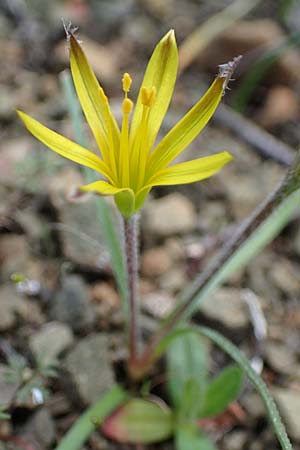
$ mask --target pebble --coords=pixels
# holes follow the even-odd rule
[[[246,432],[242,430],[240,431],[234,431],[226,435],[225,442],[225,449],[228,450],[239,450],[243,449],[245,444],[246,444],[247,438],[247,432]]]
[[[0,331],[5,331],[13,327],[16,323],[19,316],[25,321],[36,325],[40,325],[45,320],[41,312],[39,304],[23,297],[17,293],[15,287],[12,285],[7,284],[0,288],[1,307],[0,322]]]
[[[107,319],[110,315],[121,308],[121,302],[120,297],[116,290],[109,283],[103,282],[96,282],[90,289],[91,295],[95,305],[96,312],[101,316]]]
[[[246,393],[248,394],[243,396],[241,401],[243,406],[246,410],[250,416],[256,419],[263,417],[265,417],[266,412],[264,404],[261,398],[257,392],[253,390],[250,391]]]
[[[28,437],[29,441],[34,440],[43,447],[49,446],[54,442],[56,435],[55,425],[53,420],[50,414],[46,408],[41,408],[31,416],[28,422],[22,428],[22,437]]]
[[[0,331],[4,331],[10,329],[16,322],[16,311],[19,307],[19,304],[22,300],[18,296],[15,290],[12,286],[8,285],[0,289],[1,304],[0,325]]]
[[[281,291],[285,294],[291,296],[298,296],[300,290],[299,267],[296,266],[288,260],[283,258],[277,258],[273,263],[271,268],[269,272],[269,276],[273,284]]]
[[[50,307],[50,315],[53,320],[68,324],[74,332],[85,331],[91,328],[95,321],[95,315],[91,304],[90,293],[86,285],[83,281],[82,278],[76,275],[72,275],[64,277],[60,288],[53,297]]]
[[[275,388],[273,392],[274,397],[284,418],[287,428],[288,433],[292,439],[299,441],[300,439],[300,429],[299,425],[300,409],[300,389],[289,389]]]
[[[9,405],[11,401],[12,401],[19,386],[19,382],[12,382],[7,380],[6,373],[10,370],[9,366],[2,364],[0,364],[0,405]]]
[[[172,193],[159,199],[150,201],[144,211],[143,223],[145,231],[157,237],[167,237],[174,234],[182,234],[191,232],[197,227],[197,216],[195,208],[192,202],[185,196],[179,193]]]
[[[240,170],[236,171],[237,168],[229,165],[226,177],[222,171],[220,173],[220,177],[224,182],[224,190],[227,195],[233,216],[237,220],[244,220],[275,187],[282,176],[282,169],[273,164],[263,164],[260,162],[251,169],[245,166]]]
[[[74,339],[73,334],[71,329],[68,325],[58,322],[53,321],[46,324],[38,331],[31,335],[29,342],[29,345],[33,353],[37,359],[43,358],[42,359],[44,363],[49,363],[54,362],[60,354],[73,344]]]
[[[166,317],[169,312],[174,308],[175,304],[175,299],[170,295],[166,293],[163,294],[159,292],[154,292],[144,295],[141,299],[141,303],[143,310],[147,312],[157,319],[162,319]]]
[[[66,168],[51,179],[48,188],[51,201],[57,210],[61,224],[59,231],[62,241],[63,251],[66,257],[77,264],[82,265],[90,266],[94,268],[102,268],[104,255],[104,243],[97,215],[96,200],[95,196],[83,196],[80,200],[72,201],[70,197],[73,189],[85,183],[79,172],[72,168]]]
[[[290,120],[294,120],[297,118],[298,110],[298,103],[294,93],[292,89],[286,86],[278,85],[273,87],[269,90],[263,106],[258,112],[254,119],[261,125],[267,128],[271,128],[284,123]]]
[[[111,363],[109,349],[110,337],[105,334],[94,333],[82,339],[76,345],[65,358],[65,368],[69,374],[73,383],[82,402],[86,404],[94,403],[97,400],[108,390],[112,387],[115,381],[114,374]]]
[[[29,246],[26,237],[22,235],[5,235],[0,236],[0,260],[1,276],[5,281],[9,280],[11,275],[16,272],[24,273],[27,265],[28,260],[30,256]]]
[[[244,304],[242,300],[242,295],[240,290],[235,288],[223,287],[211,294],[201,305],[201,311],[207,318],[221,322],[227,327],[231,329],[239,329],[247,326],[249,322],[249,318]]]
[[[234,56],[254,51],[260,48],[264,51],[263,47],[268,48],[286,37],[280,26],[273,19],[254,19],[250,20],[241,20],[237,21],[230,27],[220,34],[202,53],[198,59],[199,64],[207,66],[213,71],[216,67],[216,61],[230,61]],[[267,75],[268,80],[275,84],[292,85],[300,79],[300,59],[299,54],[295,49],[291,48],[282,53]]]
[[[159,280],[159,286],[162,291],[166,291],[166,292],[174,294],[183,289],[187,282],[187,278],[185,274],[184,269],[181,267],[177,267],[170,270],[161,276]]]
[[[296,354],[292,352],[286,344],[280,342],[272,341],[266,342],[264,347],[265,357],[268,362],[273,369],[280,373],[294,376],[298,373],[300,376],[300,367],[298,367],[298,363]]]
[[[172,266],[172,260],[165,248],[166,247],[156,247],[151,249],[144,252],[141,258],[141,271],[142,275],[150,278],[160,276],[164,274],[170,270]]]

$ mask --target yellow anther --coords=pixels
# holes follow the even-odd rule
[[[149,91],[149,106],[150,108],[153,104],[155,100],[156,96],[156,89],[154,85]]]
[[[123,114],[130,114],[131,111],[133,107],[133,103],[130,99],[126,98],[123,101],[122,108]]]
[[[141,88],[141,101],[144,106],[152,107],[150,106],[152,106],[155,99],[156,93],[156,88],[153,86],[152,88],[148,88],[144,87]]]
[[[122,84],[123,90],[125,93],[128,93],[130,89],[132,82],[132,80],[129,74],[128,73],[124,73],[122,80]]]

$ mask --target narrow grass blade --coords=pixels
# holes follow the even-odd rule
[[[108,392],[97,402],[89,408],[79,418],[74,424],[61,441],[56,449],[57,450],[80,450],[83,446],[84,442],[87,440],[91,433],[97,429],[108,415],[114,410],[125,402],[128,398],[128,396],[121,387],[116,386]]]
[[[112,216],[112,213],[104,198],[98,197],[97,200],[97,209],[99,222],[106,244],[107,244],[111,260],[112,266],[120,293],[122,297],[125,316],[127,318],[127,304],[128,294],[125,267],[123,257],[122,249],[120,244],[121,240],[116,228],[116,226]],[[64,71],[61,75],[61,83],[67,101],[68,109],[71,119],[76,140],[82,145],[86,146],[86,138],[83,127],[83,117],[79,103],[77,99],[73,83],[69,71]],[[94,172],[86,168],[84,172],[87,183],[91,183],[97,180]]]

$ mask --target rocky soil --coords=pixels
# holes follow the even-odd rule
[[[147,1],[54,1],[41,8],[41,2],[31,0],[20,9],[21,2],[0,2],[0,46],[2,57],[0,72],[0,170],[1,174],[0,197],[0,404],[10,405],[11,419],[0,421],[0,450],[17,449],[52,449],[83,410],[117,381],[126,383],[124,364],[126,353],[122,331],[123,322],[121,301],[113,278],[108,254],[98,222],[94,197],[82,202],[71,202],[69,193],[84,178],[78,167],[46,150],[26,132],[16,117],[15,108],[21,108],[60,132],[72,137],[71,126],[58,74],[68,67],[68,57],[60,17],[69,18],[80,27],[80,38],[96,72],[110,96],[117,115],[121,100],[120,82],[123,71],[129,70],[134,80],[133,94],[137,89],[144,66],[154,44],[167,29],[175,28],[179,43],[201,23],[229,3],[224,0],[209,3],[189,0]],[[234,161],[217,175],[204,182],[186,186],[154,189],[141,215],[140,295],[145,331],[150,329],[171,310],[181,289],[198,273],[237,226],[273,188],[287,169],[272,158],[263,158],[257,150],[255,135],[247,142],[218,121],[210,124],[184,154],[184,159],[224,150],[231,151]],[[296,450],[300,450],[300,277],[300,211],[271,245],[245,268],[238,271],[203,304],[195,320],[215,327],[233,340],[251,359],[258,355],[263,363],[263,377],[277,402]],[[224,103],[231,105],[236,91],[257,59],[273,42],[279,42],[295,31],[300,10],[297,4],[282,17],[267,0],[216,39],[180,77],[164,131],[199,98],[203,88],[216,72],[216,66],[242,52],[246,55]],[[294,150],[300,143],[299,115],[300,49],[295,45],[284,52],[256,86],[243,114]],[[258,395],[247,385],[234,413],[229,411],[230,421],[208,430],[220,450],[269,450],[279,448]],[[85,446],[87,450],[109,450],[118,448],[96,432]],[[255,319],[251,313],[253,303],[266,323],[266,335],[258,342],[254,335]],[[223,354],[211,347],[211,370],[213,374],[227,362]],[[25,383],[17,377],[7,384],[7,371],[25,373]],[[48,368],[56,362],[56,377]],[[171,442],[154,448],[173,448]]]

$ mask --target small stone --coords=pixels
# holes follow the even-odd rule
[[[0,331],[4,331],[9,329],[15,325],[17,319],[17,315],[20,315],[24,318],[26,318],[28,312],[27,305],[27,301],[18,294],[15,289],[13,285],[5,285],[0,288],[1,309],[0,320]]]
[[[53,320],[66,323],[71,327],[73,331],[85,331],[91,327],[95,321],[95,315],[91,305],[90,293],[82,278],[76,275],[66,276],[63,281],[61,288],[57,291],[52,300],[50,307],[50,314]]]
[[[56,436],[56,432],[54,422],[47,409],[45,408],[40,408],[37,412],[33,414],[29,420],[24,426],[22,432],[22,436],[26,437],[35,439],[42,447],[49,446],[54,442]]]
[[[179,262],[185,260],[186,256],[186,250],[184,245],[182,241],[182,239],[175,237],[171,237],[166,240],[164,246],[166,249],[172,261]]]
[[[115,381],[110,359],[109,348],[110,337],[105,334],[98,334],[94,333],[82,339],[68,355],[65,360],[65,368],[70,375],[73,382],[76,387],[79,397],[85,404],[89,404],[100,398],[108,390],[112,387]]]
[[[154,317],[160,319],[165,318],[167,314],[171,312],[175,305],[175,299],[166,293],[162,294],[158,292],[154,292],[146,295],[141,298],[141,304],[143,309]]]
[[[91,295],[95,305],[95,311],[97,315],[104,318],[107,323],[107,318],[112,316],[111,315],[115,312],[121,309],[121,302],[120,297],[116,290],[108,283],[104,282],[98,282],[93,285],[90,289]]]
[[[29,341],[29,345],[32,351],[37,359],[42,359],[44,363],[49,363],[54,362],[61,353],[71,346],[74,340],[72,330],[65,324],[53,321],[44,325],[39,331],[35,333],[31,336]]]
[[[164,291],[174,294],[183,289],[187,282],[187,278],[182,267],[178,267],[178,268],[171,269],[171,270],[161,276],[159,280],[159,287]]]
[[[300,226],[299,228],[295,238],[294,245],[294,250],[299,257],[300,255]]]
[[[224,190],[227,195],[232,213],[237,221],[245,219],[274,188],[282,176],[282,169],[275,165],[271,164],[263,164],[259,162],[253,166],[252,171],[249,167],[245,166],[238,171],[234,165],[228,167],[225,173],[221,171],[219,177],[224,182]]]
[[[276,402],[277,402],[285,421],[287,428],[288,433],[292,439],[299,441],[300,439],[300,429],[299,425],[300,409],[300,389],[285,389],[277,388],[273,390],[273,394]]]
[[[0,266],[3,279],[9,280],[11,275],[16,272],[24,273],[26,269],[28,260],[30,256],[29,246],[25,236],[21,235],[5,235],[5,234],[0,237]]]
[[[198,59],[199,64],[208,66],[211,70],[215,70],[216,61],[230,61],[234,56],[247,53],[261,49],[262,54],[271,46],[275,43],[287,38],[280,26],[273,19],[252,19],[250,20],[237,20],[234,24],[218,35],[208,47],[203,51]],[[293,85],[299,81],[300,75],[300,60],[299,53],[291,46],[288,50],[282,53],[272,68],[267,74],[267,80],[275,84]]]
[[[161,237],[166,237],[175,234],[184,234],[193,231],[197,225],[197,215],[193,203],[185,196],[179,193],[173,193],[159,199],[150,201],[145,209],[143,222],[146,230],[156,236]]]
[[[251,391],[244,396],[241,400],[242,405],[246,410],[250,416],[256,419],[260,418],[261,417],[265,417],[265,413],[266,413],[265,407],[261,398],[255,391]]]
[[[217,201],[210,202],[205,202],[201,209],[199,216],[199,225],[202,230],[210,234],[217,233],[221,230],[227,225],[228,225],[228,221],[225,202]]]
[[[265,350],[265,355],[266,359],[272,368],[278,372],[289,375],[293,375],[295,376],[297,372],[300,373],[300,368],[298,368],[297,355],[288,348],[286,344],[279,342],[272,341],[266,343],[264,348]]]
[[[294,120],[298,113],[298,104],[296,99],[295,94],[292,89],[286,86],[278,85],[271,88],[268,93],[264,106],[260,109],[255,118],[256,121],[261,125],[267,128],[271,128],[284,123],[290,120]]]
[[[201,312],[210,319],[219,321],[229,328],[234,329],[239,329],[247,326],[249,322],[248,313],[247,315],[246,309],[242,300],[242,295],[239,289],[223,287],[214,292],[210,296],[201,306]]]
[[[226,434],[225,443],[225,449],[232,450],[240,450],[245,447],[244,446],[247,440],[247,434],[246,432],[241,430],[242,431],[234,431],[228,434]]]
[[[284,294],[292,296],[298,296],[300,289],[299,268],[296,268],[289,260],[282,258],[274,261],[272,265],[271,269],[269,273],[271,280],[277,288],[281,290]]]
[[[6,375],[10,370],[9,366],[2,364],[0,364],[0,405],[10,405],[11,401],[12,401],[19,386],[19,382],[10,382],[10,380],[8,380]]]
[[[172,265],[172,261],[168,253],[164,247],[157,247],[146,251],[142,256],[141,261],[141,273],[145,276],[150,278],[159,276],[169,271]]]
[[[97,210],[96,206],[97,198],[90,196],[83,196],[81,200],[73,201],[70,199],[71,191],[84,183],[83,179],[79,172],[71,168],[66,168],[56,176],[52,178],[49,188],[49,193],[52,203],[57,208],[61,226],[59,230],[62,240],[63,250],[66,257],[80,265],[102,268],[103,264],[104,250],[104,243],[97,215]]]

